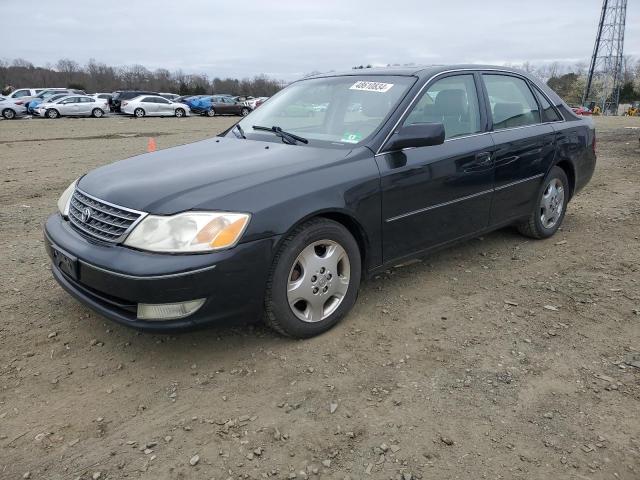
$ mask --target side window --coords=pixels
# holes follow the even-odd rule
[[[28,90],[20,90],[16,92],[15,92],[13,96],[13,98],[19,98],[30,95],[30,91]]]
[[[429,86],[404,122],[403,126],[422,123],[443,123],[445,130],[445,139],[477,133],[481,131],[480,113],[476,88],[473,75],[467,74],[447,77],[437,81]]]
[[[546,98],[540,91],[537,87],[534,86],[534,91],[541,107],[542,120],[545,122],[552,122],[561,121],[562,119]]]
[[[156,98],[156,103],[164,104],[168,104],[171,103],[167,100],[163,98]]]
[[[141,102],[150,103],[155,103],[154,99],[151,97],[146,97],[142,99]]]
[[[527,84],[523,79],[512,76],[492,74],[483,74],[483,78],[489,98],[494,127],[495,130],[530,125],[540,123],[540,113],[535,99]]]

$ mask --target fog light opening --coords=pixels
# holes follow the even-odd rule
[[[204,303],[206,299],[198,299],[189,301],[176,303],[156,304],[138,304],[137,313],[138,320],[159,321],[178,319],[186,317],[196,312]]]

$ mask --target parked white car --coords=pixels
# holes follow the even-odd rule
[[[248,99],[244,102],[243,103],[247,106],[248,106],[253,110],[255,109],[267,100],[270,97],[257,97]]]
[[[98,100],[106,102],[108,105],[108,100],[112,97],[112,93],[94,93],[88,95]]]
[[[37,95],[43,91],[47,88],[22,88],[15,90],[9,94],[4,96],[4,98],[16,100],[20,98],[27,97],[33,97]]]
[[[170,101],[163,97],[155,95],[142,95],[128,100],[122,101],[121,106],[121,111],[126,114],[129,114],[139,118],[146,116],[172,116],[181,117],[190,115],[190,107],[184,104]]]
[[[63,116],[91,116],[97,118],[102,117],[108,109],[104,100],[98,100],[92,97],[85,95],[70,95],[58,99],[52,102],[44,102],[38,105],[36,109],[36,114],[42,117],[53,119]]]
[[[27,110],[25,106],[16,104],[14,99],[6,97],[0,97],[0,113],[2,117],[8,120],[20,117],[26,114]]]

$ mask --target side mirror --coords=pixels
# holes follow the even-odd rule
[[[419,147],[438,145],[444,143],[445,137],[445,131],[443,123],[420,123],[403,127],[394,133],[391,138],[386,150],[392,151],[406,148]]]

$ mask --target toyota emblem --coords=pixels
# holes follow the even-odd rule
[[[81,215],[81,219],[83,223],[87,223],[91,218],[92,214],[92,210],[90,208],[86,207],[82,210]]]

